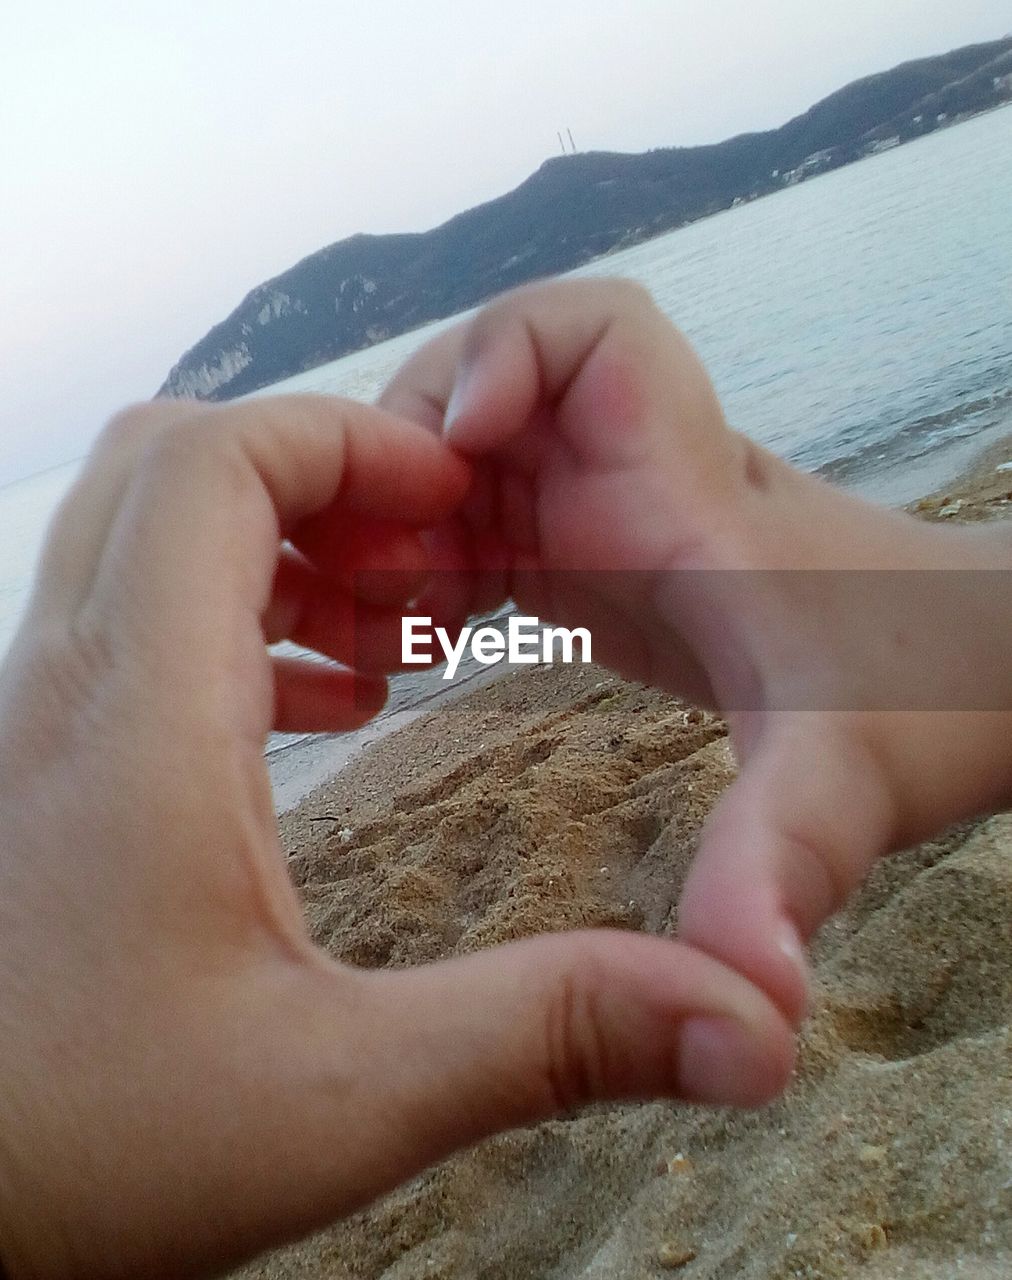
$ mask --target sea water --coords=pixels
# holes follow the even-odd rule
[[[573,273],[580,276],[629,276],[647,285],[663,310],[685,330],[708,364],[732,424],[795,463],[885,502],[901,503],[944,482],[990,441],[1012,430],[1012,109],[1003,109],[600,260]],[[47,520],[79,467],[70,465],[0,488],[0,654],[6,648],[26,599]],[[408,354],[449,322],[441,322],[287,380],[265,391],[320,391],[371,401]]]

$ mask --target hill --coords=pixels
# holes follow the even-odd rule
[[[742,135],[711,146],[660,149],[637,155],[595,152],[555,157],[512,192],[459,215],[427,233],[378,236],[358,235],[321,250],[254,290],[174,366],[158,394],[226,400],[478,304],[504,289],[573,268],[591,259],[907,141],[1012,99],[1012,37],[905,64],[850,84],[776,130]]]

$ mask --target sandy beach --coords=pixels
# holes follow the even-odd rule
[[[673,1274],[689,1280],[994,1280],[1012,1276],[1012,814],[965,825],[880,864],[856,898],[815,940],[816,1003],[803,1035],[798,1075],[784,1099],[757,1113],[739,1114],[668,1104],[605,1107],[493,1139],[445,1163],[327,1233],[237,1272],[247,1280],[380,1280],[643,1280]],[[667,933],[701,824],[736,772],[721,720],[598,668],[552,667],[508,675],[406,720],[356,754],[341,747],[341,771],[280,817],[282,840],[316,940],[339,959],[362,966],[415,964],[543,931],[600,925]],[[977,521],[1012,517],[1012,439],[986,453],[966,476],[911,507],[925,519]]]

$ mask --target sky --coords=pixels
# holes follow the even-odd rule
[[[628,151],[711,142],[748,130],[776,127],[849,81],[907,60],[1009,33],[1012,15],[1005,0],[712,0],[546,0],[536,5],[509,5],[500,0],[287,0],[158,0],[4,0],[0,28],[0,484],[81,455],[110,414],[127,402],[151,397],[179,356],[233,309],[249,290],[315,250],[355,233],[424,230],[515,187],[558,149],[557,130],[571,129],[579,149]]]

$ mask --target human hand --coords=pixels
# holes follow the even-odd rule
[[[628,676],[721,708],[727,714],[742,772],[710,820],[680,904],[679,935],[751,979],[796,1024],[807,1006],[803,942],[845,900],[881,853],[932,834],[950,821],[1012,801],[1012,573],[1009,533],[940,529],[863,501],[798,472],[728,427],[706,373],[686,342],[637,286],[615,281],[554,283],[521,288],[435,340],[409,360],[382,397],[382,405],[442,433],[473,463],[477,478],[463,507],[429,541],[447,571],[420,611],[451,616],[483,611],[512,595],[525,612],[592,631],[595,657]]]
[[[269,729],[339,730],[365,721],[383,702],[382,671],[397,665],[401,612],[428,568],[419,530],[448,519],[468,485],[468,467],[425,431],[388,413],[306,396],[213,407],[162,401],[127,412],[105,434],[52,526],[29,611],[0,675],[0,898],[4,943],[0,955],[0,1254],[11,1277],[200,1276],[344,1215],[461,1145],[589,1100],[662,1095],[756,1104],[781,1089],[791,1065],[790,1031],[770,1001],[722,964],[679,942],[608,932],[533,939],[484,954],[405,972],[363,972],[335,964],[310,942],[278,841],[263,748]],[[359,668],[356,672],[272,658],[265,643],[285,636]]]

